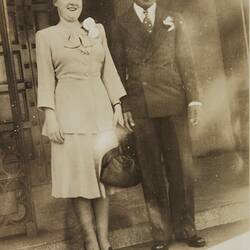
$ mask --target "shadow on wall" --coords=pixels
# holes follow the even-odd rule
[[[199,1],[191,0],[189,1],[178,0],[174,1],[162,1],[162,4],[166,7],[179,12],[184,16],[189,33],[189,38],[193,52],[197,75],[203,106],[202,120],[199,126],[191,131],[193,142],[194,156],[202,156],[214,152],[221,152],[248,148],[248,141],[244,140],[244,135],[248,135],[248,94],[246,60],[246,54],[242,53],[244,42],[244,38],[242,28],[242,23],[240,9],[240,4],[238,0],[225,1],[224,6],[218,6],[217,1]],[[239,92],[245,92],[246,99],[239,99]],[[226,59],[234,65],[232,70],[225,63]],[[226,44],[222,37],[226,35],[226,40],[232,40],[231,44]],[[220,22],[219,22],[223,15],[224,20],[223,27]],[[232,71],[229,77],[227,73],[228,69]],[[229,7],[232,11],[230,12],[226,11]],[[225,54],[226,45],[228,48]]]

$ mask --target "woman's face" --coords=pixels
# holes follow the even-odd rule
[[[82,11],[82,0],[56,0],[54,4],[58,11],[59,16],[65,20],[69,22],[73,22],[77,21]]]

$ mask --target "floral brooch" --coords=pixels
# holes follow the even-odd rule
[[[173,18],[171,16],[167,16],[163,21],[163,24],[168,27],[168,32],[171,31],[175,29],[175,26]]]
[[[93,38],[97,38],[99,35],[99,28],[98,30],[97,25],[94,19],[90,17],[86,18],[82,23],[82,27],[87,31],[89,37]]]

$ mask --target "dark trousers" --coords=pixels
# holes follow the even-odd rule
[[[194,219],[194,213],[193,176],[193,167],[190,138],[187,121],[187,118],[182,116],[169,116],[171,117],[157,118],[135,119],[135,125],[136,145],[138,157],[142,172],[143,183],[142,183],[150,222],[152,229],[152,236],[155,241],[169,241],[173,233],[179,236],[184,237],[190,237],[196,234]]]

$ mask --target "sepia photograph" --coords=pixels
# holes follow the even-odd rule
[[[249,125],[249,0],[0,0],[0,250],[236,250],[250,250]]]

